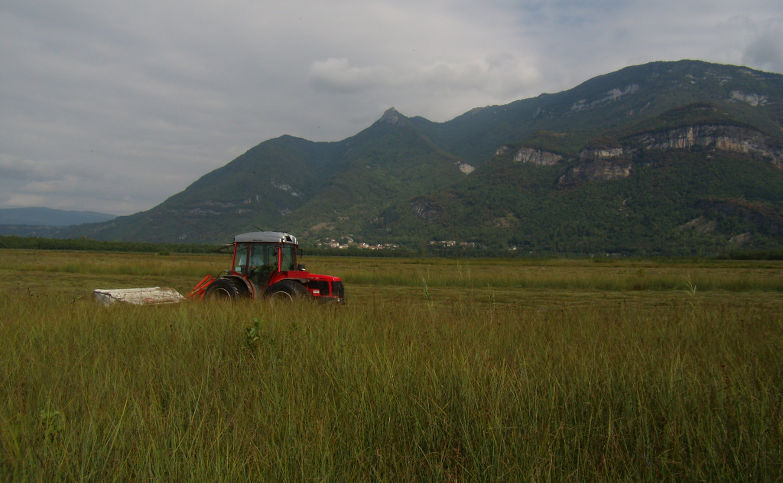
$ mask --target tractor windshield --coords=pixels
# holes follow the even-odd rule
[[[277,270],[277,253],[275,244],[252,244],[250,248],[250,269],[265,272],[272,272]]]
[[[254,243],[249,246],[250,258],[248,271],[246,272],[250,280],[257,286],[262,287],[267,285],[269,280],[273,273],[277,271],[277,245],[269,243]]]

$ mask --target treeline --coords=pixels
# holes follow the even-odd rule
[[[722,259],[745,260],[783,260],[783,251],[755,251],[741,252],[733,251],[726,254],[718,256],[717,258]]]
[[[0,248],[23,249],[64,250],[106,251],[119,252],[170,253],[212,253],[220,250],[223,245],[197,244],[176,244],[122,241],[101,241],[84,238],[72,239],[59,239],[32,237],[0,236]]]
[[[347,249],[321,248],[303,246],[304,255],[321,256],[389,257],[437,257],[450,258],[454,257],[481,258],[581,258],[620,258],[644,256],[655,258],[663,255],[641,255],[637,253],[604,253],[600,254],[561,252],[546,250],[536,252],[512,251],[502,248],[490,247],[472,248],[468,249],[425,246],[419,246],[418,249],[402,247],[392,250],[369,250],[352,247]],[[230,252],[230,246],[213,244],[178,244],[139,242],[100,241],[85,238],[71,239],[57,239],[33,237],[0,236],[0,249],[81,250],[90,251],[157,253],[161,254],[178,253],[203,253]],[[749,260],[783,260],[783,251],[779,250],[736,251],[698,258],[707,258]]]

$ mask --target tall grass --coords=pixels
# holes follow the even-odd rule
[[[0,368],[0,474],[9,479],[235,479],[302,480],[390,479],[398,480],[619,479],[775,480],[783,476],[783,375],[781,295],[775,291],[728,297],[703,297],[700,290],[652,291],[642,302],[632,303],[587,292],[588,305],[499,303],[492,290],[474,287],[436,290],[435,274],[422,264],[419,285],[407,289],[379,284],[348,287],[348,306],[189,303],[162,307],[99,306],[66,290],[10,295],[7,284],[0,294]],[[54,272],[74,291],[79,287],[66,274]],[[559,289],[548,296],[555,302],[571,295]],[[486,276],[478,267],[471,267],[473,278]],[[361,263],[350,269],[361,275]]]

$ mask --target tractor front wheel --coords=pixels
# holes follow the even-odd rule
[[[283,280],[269,287],[265,292],[265,296],[273,300],[286,301],[292,301],[297,298],[303,297],[308,294],[307,290],[301,283],[291,280]]]
[[[218,278],[207,287],[205,294],[205,298],[213,300],[236,300],[239,296],[239,289],[233,280],[226,278]]]

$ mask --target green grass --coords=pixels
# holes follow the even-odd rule
[[[685,479],[714,480],[778,480],[783,474],[783,368],[782,264],[774,262],[666,262],[514,261],[317,258],[305,261],[313,271],[346,277],[347,306],[189,303],[160,307],[100,306],[88,299],[91,289],[160,284],[186,291],[205,273],[225,269],[226,256],[61,253],[5,250],[0,255],[0,473],[8,480],[48,479],[333,480]],[[633,285],[647,278],[663,282]]]

